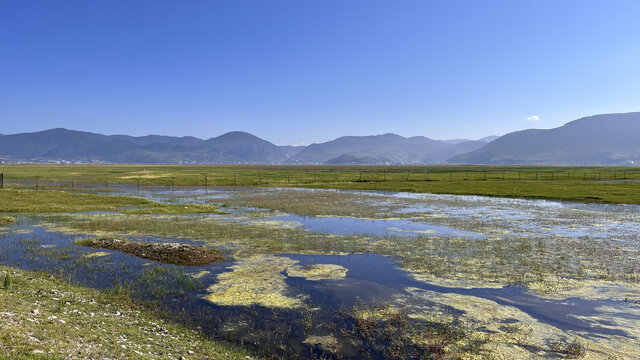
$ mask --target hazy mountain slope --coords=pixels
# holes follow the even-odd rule
[[[225,134],[205,141],[194,137],[176,137],[152,135],[140,137],[121,135],[110,136],[64,129],[52,129],[47,131],[0,136],[0,156],[26,160],[39,160],[102,161],[117,163],[149,163],[154,164],[169,163],[283,163],[287,156],[280,148],[269,142],[247,133],[235,132]]]
[[[280,163],[286,160],[286,155],[284,151],[274,144],[248,133],[236,131],[224,134],[218,137],[207,140],[204,145],[221,153],[231,162],[252,163]]]
[[[488,136],[478,139],[480,141],[487,142],[487,143],[492,141],[500,137],[501,136]]]
[[[356,156],[371,158],[383,158],[395,164],[437,163],[445,160],[449,157],[446,151],[452,146],[444,142],[430,139],[420,136],[407,138],[394,134],[386,134],[371,136],[347,136],[323,143],[310,145],[291,158],[294,163],[323,163],[346,154]]]
[[[104,135],[58,128],[39,132],[4,135],[0,138],[0,154],[21,157],[56,157],[75,156],[75,154],[85,154],[95,147],[105,143],[110,139]]]
[[[282,145],[284,146],[279,146],[280,149],[284,151],[284,152],[287,157],[291,157],[295,155],[307,147],[305,146],[298,146],[286,145]]]
[[[571,164],[579,165],[596,164],[628,164],[640,162],[640,112],[620,114],[606,114],[587,117],[570,122],[561,127],[545,130],[527,130],[510,133],[495,140],[478,150],[452,157],[448,162],[455,163],[484,164]]]
[[[329,160],[324,163],[327,165],[362,165],[385,164],[390,163],[390,159],[369,157],[358,155],[344,154],[340,156]]]

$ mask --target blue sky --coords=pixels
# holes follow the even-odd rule
[[[0,0],[0,133],[6,134],[60,127],[105,133],[187,135],[209,138],[233,130],[247,131],[278,144],[296,144],[326,141],[342,135],[366,135],[392,132],[406,136],[421,135],[437,139],[476,138],[528,128],[551,128],[583,116],[601,113],[640,111],[640,1],[533,0],[477,1],[274,0],[190,1],[131,0],[113,1],[50,1]]]

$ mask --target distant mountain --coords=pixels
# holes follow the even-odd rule
[[[474,141],[470,139],[449,139],[447,140],[441,140],[444,142],[451,145],[454,145],[465,142]]]
[[[42,161],[55,160],[86,162],[135,163],[161,164],[180,163],[192,164],[197,163],[253,163],[272,164],[283,163],[286,159],[286,154],[278,146],[248,133],[240,132],[231,132],[215,138],[204,140],[193,137],[176,137],[152,135],[140,137],[121,135],[110,136],[59,128],[38,132],[0,136],[0,157],[16,160]]]
[[[481,141],[486,142],[488,143],[500,137],[501,136],[488,136],[477,140]]]
[[[376,158],[376,163],[403,164],[433,164],[442,163],[452,156],[477,149],[486,144],[482,142],[465,142],[454,145],[449,144],[443,141],[434,140],[421,136],[407,138],[394,134],[386,134],[371,136],[347,136],[323,143],[310,145],[292,157],[291,162],[295,163],[320,164],[328,163],[362,161],[369,163]]]
[[[423,136],[405,137],[392,133],[369,136],[344,136],[331,141],[303,146],[279,146],[246,132],[235,131],[205,140],[193,137],[106,135],[58,128],[37,132],[6,135],[0,134],[0,162],[64,162],[148,164],[335,164],[430,164],[453,163],[476,164],[506,164],[627,165],[640,163],[640,112],[634,113],[597,115],[576,120],[554,129],[542,130],[533,129],[515,132],[499,137],[491,136],[476,140],[457,139],[435,140]]]
[[[596,115],[575,120],[557,128],[545,130],[532,129],[510,133],[495,140],[478,150],[452,157],[448,162],[453,163],[478,164],[555,164],[578,165],[618,165],[638,164],[640,160],[640,112],[633,113]]]
[[[211,138],[204,143],[207,147],[222,154],[226,162],[241,163],[281,163],[286,159],[286,155],[284,151],[272,143],[248,133],[235,131],[227,133],[215,138]]]
[[[283,150],[285,153],[287,157],[291,157],[295,155],[307,147],[305,146],[297,146],[285,145],[283,146],[279,146],[281,150]]]

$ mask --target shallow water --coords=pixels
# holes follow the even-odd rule
[[[539,322],[595,340],[613,336],[632,338],[636,336],[617,325],[621,323],[640,323],[640,314],[637,304],[614,298],[592,300],[574,297],[557,300],[536,296],[517,286],[498,288],[461,288],[440,286],[416,280],[408,273],[398,268],[392,259],[372,254],[328,255],[280,254],[303,265],[312,264],[334,264],[343,266],[349,271],[344,279],[314,281],[286,275],[286,296],[305,296],[305,303],[318,309],[314,313],[314,321],[320,325],[309,331],[301,321],[301,310],[267,308],[259,306],[219,306],[203,299],[208,286],[217,282],[216,275],[229,272],[233,262],[194,267],[161,264],[107,249],[108,256],[89,258],[85,256],[98,250],[72,245],[73,240],[86,236],[50,232],[39,226],[37,218],[22,218],[5,229],[8,233],[0,236],[0,260],[2,264],[30,270],[46,270],[77,283],[101,289],[112,288],[117,285],[135,286],[137,298],[156,302],[167,309],[187,325],[200,327],[209,335],[248,345],[258,343],[257,350],[282,356],[308,358],[326,352],[303,342],[310,336],[331,334],[329,326],[339,308],[352,306],[361,301],[394,301],[401,297],[407,305],[426,306],[439,306],[452,313],[462,313],[456,308],[430,302],[412,295],[410,289],[446,294],[454,294],[489,300],[501,305],[517,309]],[[377,206],[407,217],[399,219],[364,219],[334,216],[304,216],[266,212],[266,216],[257,220],[271,222],[275,226],[291,224],[316,233],[450,237],[465,238],[472,241],[489,237],[514,237],[537,238],[560,237],[636,248],[640,242],[640,207],[623,205],[596,205],[537,200],[507,199],[465,196],[366,192],[377,199],[365,199],[362,206]],[[121,194],[142,196],[151,200],[167,203],[211,203],[212,199],[233,198],[234,194],[243,191],[324,191],[328,190],[268,189],[148,189],[140,190],[123,187]],[[242,214],[251,208],[236,207],[231,215],[218,217],[223,221],[257,221]],[[186,239],[134,237],[137,241],[177,241],[197,243]],[[357,350],[345,342],[343,355],[347,358],[358,358]],[[184,278],[203,271],[210,272],[204,277],[185,283]],[[344,191],[346,195],[360,193]]]

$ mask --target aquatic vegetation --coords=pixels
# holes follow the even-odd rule
[[[286,269],[287,275],[291,277],[302,277],[308,280],[316,281],[321,280],[332,280],[341,279],[347,276],[348,270],[342,266],[334,264],[309,264],[306,266],[294,265],[290,266]]]
[[[427,312],[428,316],[418,317],[411,317],[406,307],[398,307],[389,303],[368,304],[358,303],[351,309],[342,309],[338,312],[337,331],[341,336],[361,344],[361,353],[368,354],[373,357],[393,358],[412,358],[481,359],[491,355],[485,347],[488,341],[487,337],[481,334],[472,326],[461,321],[457,318],[452,316],[442,316],[432,311]]]
[[[90,258],[94,258],[103,257],[111,255],[110,253],[104,252],[92,252],[85,255],[85,257]]]
[[[234,306],[260,305],[265,307],[288,308],[303,307],[305,298],[303,295],[291,296],[283,273],[288,267],[294,265],[298,262],[286,257],[266,255],[256,255],[245,259],[241,259],[229,268],[233,271],[218,274],[217,279],[219,280],[208,288],[209,293],[205,299],[219,305]]]
[[[5,226],[10,224],[14,222],[16,220],[12,217],[8,216],[3,216],[1,217],[0,218],[0,226]]]
[[[146,259],[172,264],[183,265],[204,265],[224,260],[224,257],[219,250],[209,247],[192,245],[181,243],[162,243],[136,242],[124,239],[102,237],[104,238],[97,238],[77,240],[74,244],[97,248],[101,248],[121,251],[131,255],[137,256]]]

